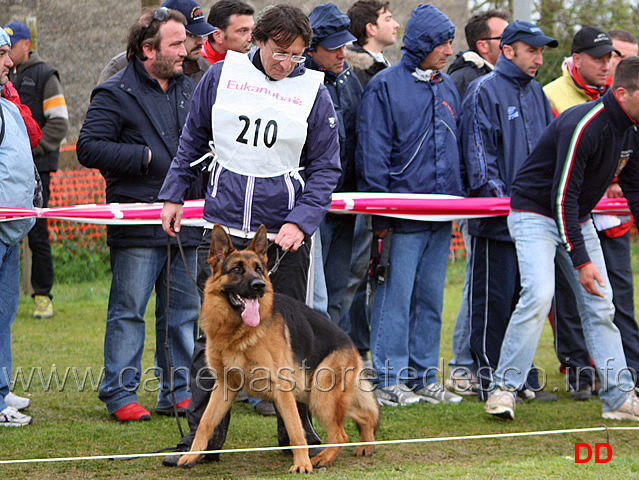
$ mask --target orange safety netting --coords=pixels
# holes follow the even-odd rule
[[[83,169],[52,172],[50,180],[50,193],[49,206],[53,207],[97,203],[105,203],[105,182],[98,170],[82,168]],[[85,245],[92,245],[105,238],[106,232],[106,227],[101,225],[49,219],[49,227],[52,244],[57,245],[69,240],[76,244]]]

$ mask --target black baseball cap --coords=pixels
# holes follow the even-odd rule
[[[620,56],[622,55],[613,46],[612,41],[608,34],[603,30],[599,28],[591,26],[587,26],[575,34],[572,45],[571,53],[579,53],[584,52],[596,58],[604,56],[614,51]]]

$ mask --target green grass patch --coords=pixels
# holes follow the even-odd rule
[[[155,415],[156,384],[149,372],[143,377],[147,390],[140,393],[140,403],[152,412],[152,422],[119,424],[109,417],[104,406],[96,396],[103,363],[103,340],[109,285],[109,277],[87,276],[93,267],[85,265],[83,280],[55,284],[55,316],[49,320],[36,320],[31,317],[32,305],[30,298],[22,298],[13,330],[14,378],[17,382],[16,393],[28,395],[34,405],[27,411],[35,420],[30,427],[2,430],[2,460],[144,453],[176,445],[180,438],[175,419]],[[605,432],[497,439],[467,440],[380,446],[371,458],[352,458],[352,448],[346,448],[331,468],[316,471],[322,478],[333,479],[447,479],[451,478],[484,479],[520,478],[527,479],[639,478],[639,462],[636,453],[639,442],[638,431],[610,431],[613,458],[608,464],[574,464],[574,442],[608,442]],[[528,403],[518,406],[516,421],[505,422],[487,417],[480,402],[470,396],[459,406],[426,404],[400,408],[384,407],[377,436],[379,440],[411,439],[594,427],[602,424],[600,401],[574,402],[568,398],[554,352],[550,328],[546,325],[534,363],[547,373],[547,390],[557,389],[560,402],[543,404]],[[291,462],[290,457],[272,452],[224,454],[220,463],[200,465],[189,470],[162,467],[160,458],[84,461],[14,465],[0,465],[1,478],[74,479],[130,478],[134,479],[245,478],[291,478],[286,472]],[[245,402],[235,405],[225,449],[277,445],[275,419],[259,417]],[[450,264],[446,289],[441,348],[443,366],[451,357],[450,340],[460,298],[464,261]],[[155,344],[154,324],[148,317],[143,369],[152,370]],[[347,431],[352,442],[358,440],[356,426],[349,421]],[[626,425],[618,422],[608,422],[612,426]],[[155,311],[152,301],[147,312]]]

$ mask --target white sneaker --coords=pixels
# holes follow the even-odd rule
[[[437,404],[442,402],[445,403],[458,404],[462,402],[463,398],[460,396],[450,392],[439,382],[434,382],[423,387],[414,393],[421,396],[429,403]]]
[[[461,395],[476,395],[479,387],[479,381],[476,375],[471,373],[466,367],[456,367],[451,370],[448,377],[445,381],[445,387],[456,394]]]
[[[18,396],[11,392],[4,398],[7,405],[16,409],[17,410],[22,410],[28,408],[31,404],[30,399]]]
[[[402,406],[418,403],[422,403],[426,400],[421,396],[416,394],[407,386],[403,384],[397,384],[381,388],[379,387],[374,390],[377,401],[379,405]]]
[[[16,427],[20,427],[28,425],[32,423],[32,418],[19,412],[19,411],[12,407],[10,405],[0,412],[0,426]]]
[[[498,387],[489,397],[485,405],[485,410],[488,414],[498,416],[507,419],[514,420],[514,416],[516,401],[514,393],[512,392]]]
[[[605,419],[614,420],[622,420],[639,421],[639,400],[634,392],[630,392],[626,400],[619,409],[611,412],[603,412],[601,416]]]

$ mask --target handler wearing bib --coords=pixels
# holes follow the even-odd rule
[[[164,202],[162,217],[163,229],[172,236],[179,232],[185,193],[204,166],[210,171],[205,200],[204,217],[211,227],[216,223],[224,226],[237,249],[246,247],[261,224],[265,225],[272,241],[268,251],[270,270],[277,259],[278,266],[271,279],[275,291],[305,301],[309,263],[310,237],[320,224],[330,205],[331,196],[341,174],[336,114],[329,94],[323,83],[323,73],[304,68],[304,50],[310,46],[312,31],[307,17],[298,7],[277,4],[262,15],[253,30],[253,38],[257,46],[246,56],[229,50],[224,61],[212,65],[195,90],[189,116],[180,139],[178,150],[159,195],[159,200]],[[192,382],[193,398],[186,413],[193,434],[208,400],[207,392],[197,392],[199,382]],[[211,228],[206,230],[198,252],[198,284],[203,284],[210,273],[207,262]],[[300,410],[309,445],[320,443],[302,406]],[[226,433],[227,417],[216,430],[208,448],[220,448]],[[193,437],[189,432],[178,445],[178,451],[188,451]],[[278,439],[281,445],[289,443],[285,430],[278,424]],[[168,463],[165,458],[165,466],[177,463],[175,454]]]

